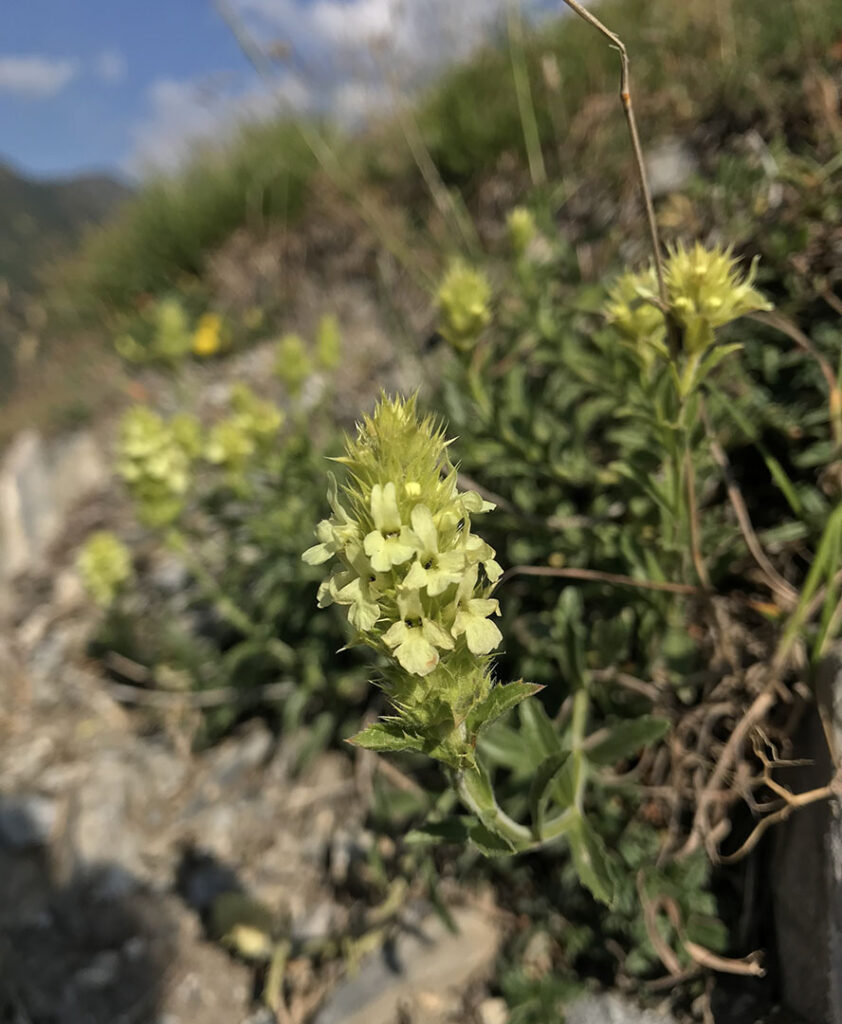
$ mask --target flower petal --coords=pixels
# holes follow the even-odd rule
[[[483,562],[483,566],[487,577],[491,583],[495,583],[503,573],[503,569],[496,560],[492,558]]]
[[[499,602],[495,599],[483,599],[477,598],[468,601],[468,610],[470,615],[475,616],[486,617],[493,614],[499,614]]]
[[[388,482],[384,485],[375,484],[372,489],[371,496],[371,511],[376,528],[383,533],[398,532],[401,527],[401,520],[397,504],[396,489],[394,482]]]
[[[484,655],[489,653],[501,643],[503,638],[501,632],[494,623],[483,617],[474,615],[466,615],[465,632],[468,649],[475,655]]]
[[[422,622],[422,633],[429,642],[442,649],[448,650],[452,650],[455,646],[453,638],[449,635],[445,629],[433,620],[424,618]]]
[[[412,509],[411,518],[412,528],[422,543],[427,553],[438,553],[438,536],[431,512],[425,505],[419,504]]]
[[[434,646],[424,637],[421,629],[417,628],[408,629],[408,637],[395,649],[395,655],[398,661],[405,670],[415,675],[424,676],[433,671],[439,663],[439,655]]]
[[[428,573],[417,559],[413,563],[403,581],[402,586],[409,590],[418,590],[425,587],[428,581]]]
[[[410,628],[402,620],[394,623],[382,637],[384,643],[391,649],[395,648],[405,641]]]
[[[308,548],[303,552],[301,557],[304,562],[310,565],[317,565],[322,564],[330,559],[335,552],[325,543],[321,543]]]
[[[335,602],[334,589],[332,585],[334,578],[330,578],[320,584],[317,594],[317,604],[320,609],[326,608]]]
[[[359,599],[351,604],[348,613],[348,619],[355,628],[361,632],[368,632],[373,628],[380,617],[380,608],[377,603],[368,599],[361,593]]]
[[[467,512],[474,514],[479,514],[494,510],[497,506],[493,503],[485,500],[476,491],[467,491],[460,494],[463,507]]]

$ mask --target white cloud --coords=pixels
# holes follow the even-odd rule
[[[318,0],[308,10],[314,31],[325,41],[343,44],[364,44],[391,38],[398,22],[397,5],[393,0],[353,0],[352,4],[339,3],[334,0]]]
[[[77,75],[79,68],[78,61],[67,58],[58,58],[39,55],[0,55],[0,93],[4,92],[32,98],[49,98],[61,92]]]
[[[352,125],[391,108],[395,84],[403,95],[417,87],[444,65],[465,56],[504,23],[507,0],[225,0],[253,38],[269,51],[288,52],[290,56],[277,60],[277,77],[273,85],[256,81],[236,87],[229,81],[221,88],[209,88],[210,79],[200,82],[160,80],[148,92],[148,115],[132,130],[133,146],[125,166],[132,174],[145,167],[171,168],[178,165],[194,140],[223,135],[243,113],[260,116],[282,104],[293,111],[317,110]],[[534,14],[549,8],[549,0],[521,0],[523,9]]]
[[[331,110],[334,116],[341,122],[352,126],[360,124],[373,114],[390,109],[393,105],[393,97],[389,90],[383,88],[382,84],[351,81],[347,81],[337,86],[332,93]]]
[[[227,0],[253,36],[265,44],[285,43],[321,82],[322,107],[330,109],[334,86],[355,76],[364,80],[372,96],[379,101],[378,90],[371,87],[374,81],[384,85],[384,76],[410,90],[448,63],[464,57],[505,24],[506,7],[511,0],[311,0]],[[559,10],[554,0],[519,0],[523,11],[529,18]]]
[[[95,59],[93,67],[94,74],[103,82],[109,84],[117,84],[125,79],[127,72],[127,62],[125,56],[117,49],[105,49]]]
[[[267,116],[278,104],[277,96],[260,87],[237,93],[214,87],[213,81],[161,79],[152,83],[147,92],[148,114],[131,130],[132,146],[123,167],[131,175],[150,169],[172,170],[182,162],[197,142],[219,137],[244,118]],[[306,103],[303,83],[289,81],[290,101],[297,103]]]

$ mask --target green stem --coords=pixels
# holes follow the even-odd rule
[[[477,772],[457,772],[453,780],[454,787],[465,806],[474,813],[487,828],[503,838],[512,845],[515,850],[522,851],[535,846],[531,830],[516,822],[500,808],[489,785],[485,785],[485,779]]]
[[[574,693],[571,723],[571,755],[573,766],[574,794],[573,804],[555,817],[542,824],[538,838],[532,830],[515,821],[499,806],[489,779],[482,770],[456,772],[452,777],[453,786],[461,801],[490,831],[506,840],[515,852],[534,851],[562,836],[583,812],[583,803],[588,773],[584,749],[589,709],[589,695],[584,685]]]
[[[587,775],[587,765],[583,750],[589,709],[589,696],[586,688],[583,684],[574,694],[571,722],[571,757],[573,761],[574,799],[573,808],[581,813],[584,797],[585,784]],[[542,838],[544,832],[542,828]]]

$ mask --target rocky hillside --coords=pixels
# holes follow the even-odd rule
[[[32,287],[39,267],[63,253],[78,240],[85,227],[105,221],[133,193],[129,187],[112,176],[94,174],[51,180],[38,180],[25,176],[8,165],[0,164],[0,222],[4,226],[0,238],[0,278],[5,279],[11,289]]]

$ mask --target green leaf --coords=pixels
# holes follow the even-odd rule
[[[585,751],[587,758],[595,765],[612,765],[625,758],[635,754],[647,745],[661,739],[669,730],[671,723],[667,719],[646,715],[638,718],[622,721],[608,728],[607,735]]]
[[[805,582],[802,586],[798,604],[786,626],[781,646],[787,652],[802,628],[813,597],[826,578],[831,584],[837,567],[834,561],[834,553],[837,549],[842,528],[842,505],[839,505],[829,516]]]
[[[520,732],[498,721],[492,728],[484,732],[479,740],[478,750],[484,762],[497,766],[502,766],[507,768],[520,778],[531,776],[543,759],[542,752],[525,743]]]
[[[586,820],[581,815],[572,822],[567,834],[575,867],[581,882],[597,900],[611,907],[615,900],[615,883],[609,856],[603,841]]]
[[[411,831],[406,835],[404,840],[407,844],[422,846],[445,843],[462,845],[470,839],[472,829],[479,823],[471,816],[455,816],[434,822],[428,822]]]
[[[580,773],[584,770],[585,766],[580,757],[570,757],[563,765],[552,781],[552,794],[554,799],[561,807],[566,809],[574,806],[581,777]]]
[[[738,343],[733,343],[718,346],[711,351],[701,362],[698,368],[697,375],[697,382],[701,382],[706,377],[729,355],[742,349],[742,344]]]
[[[470,841],[485,855],[491,857],[507,856],[515,852],[511,844],[503,837],[482,824],[479,823],[470,829]]]
[[[362,748],[380,752],[412,750],[420,752],[424,750],[424,743],[420,738],[406,733],[399,723],[387,720],[374,723],[351,738],[347,741]]]
[[[674,515],[674,510],[670,502],[657,486],[644,473],[633,466],[623,462],[617,461],[611,463],[607,468],[630,479],[671,517]]]
[[[558,774],[564,767],[570,755],[566,750],[551,755],[543,761],[534,776],[529,795],[529,803],[535,836],[540,839],[548,796],[548,790]]]
[[[482,703],[473,709],[468,719],[468,730],[472,733],[479,733],[508,711],[529,697],[539,692],[544,687],[519,680],[508,684],[499,684],[493,687],[489,694]]]
[[[540,701],[530,701],[519,706],[522,742],[545,757],[558,752],[561,746],[561,739],[553,723]]]

